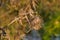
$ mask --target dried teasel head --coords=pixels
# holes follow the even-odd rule
[[[40,30],[38,29],[42,28],[43,22],[42,18],[39,18],[39,16],[36,16],[31,22],[32,28],[36,30]]]
[[[28,33],[30,30],[35,29],[35,30],[39,30],[40,28],[42,28],[43,21],[42,18],[40,17],[37,12],[36,12],[31,8],[31,5],[33,6],[34,9],[36,8],[34,6],[37,6],[33,4],[36,2],[36,0],[33,0],[33,1],[31,0],[32,1],[32,4],[27,5],[26,7],[19,10],[19,17],[20,17],[19,22],[23,26],[23,30]],[[34,6],[33,6],[34,5]]]

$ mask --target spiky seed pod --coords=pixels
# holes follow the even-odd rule
[[[31,22],[33,29],[38,30],[41,28],[42,28],[42,21],[43,23],[42,19],[37,16],[34,18],[35,19],[31,21]]]
[[[23,30],[24,32],[28,33],[29,31],[31,31],[32,29],[39,30],[40,28],[42,28],[43,21],[42,18],[40,18],[40,16],[38,15],[39,14],[34,11],[34,10],[31,8],[31,4],[27,5],[26,8],[23,8],[21,10],[19,10],[19,17],[20,17],[20,21],[19,22],[23,26]],[[32,3],[32,7],[34,4]],[[34,1],[35,2],[35,0]],[[32,2],[33,2],[33,1]],[[27,28],[27,29],[26,29]]]

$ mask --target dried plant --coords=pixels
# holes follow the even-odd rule
[[[5,16],[3,15],[6,18],[4,20],[8,19],[9,18],[8,23],[4,25],[7,25],[7,30],[4,31],[8,32],[7,30],[9,30],[9,33],[6,34],[6,38],[8,38],[8,40],[11,40],[11,37],[13,38],[12,40],[19,40],[25,36],[26,33],[29,33],[30,31],[34,29],[34,30],[39,30],[40,28],[42,28],[43,21],[42,18],[38,15],[38,12],[36,11],[36,6],[38,5],[36,3],[38,3],[38,0],[9,0],[10,3],[9,4],[6,4],[7,7],[8,7],[9,10],[6,12],[6,11],[4,11],[5,12]],[[16,9],[16,11],[19,11],[16,14],[19,14],[16,16],[14,15],[15,13],[14,13]],[[10,33],[12,32],[12,36],[10,36],[11,35]],[[16,30],[15,32],[14,30]],[[7,15],[9,15],[7,16]],[[13,16],[11,17],[11,16]],[[7,18],[7,17],[9,17]],[[13,26],[11,27],[11,26]],[[15,26],[17,26],[15,27]],[[13,30],[11,31],[11,30]],[[6,0],[7,1],[7,0]],[[5,5],[5,4],[4,4]],[[2,7],[1,7],[2,8]],[[14,11],[14,12],[13,12]],[[14,23],[15,23],[15,24]],[[12,29],[13,28],[13,29]]]

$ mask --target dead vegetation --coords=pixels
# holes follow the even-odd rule
[[[0,10],[1,10],[1,16],[0,16],[0,21],[1,23],[0,23],[0,26],[3,26],[3,29],[5,26],[8,26],[6,27],[7,28],[7,30],[5,29],[6,32],[6,35],[5,38],[8,38],[7,40],[19,40],[25,36],[26,33],[30,32],[32,29],[39,30],[42,27],[42,23],[43,23],[42,18],[38,14],[37,12],[35,12],[36,11],[36,6],[38,5],[36,4],[38,1],[37,0],[26,0],[26,1],[25,0],[6,0],[6,2],[8,2],[8,4],[6,4],[4,0],[0,0],[0,1],[2,3],[0,7]],[[4,4],[6,6],[5,9],[3,8],[4,7]],[[1,10],[2,8],[3,10]],[[7,30],[9,30],[8,32]],[[5,9],[7,9],[5,10]],[[4,10],[4,11],[3,11]],[[6,10],[7,10],[7,11]],[[1,34],[0,34],[1,35]],[[3,37],[2,38],[3,38]]]

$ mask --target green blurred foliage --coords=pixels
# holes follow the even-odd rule
[[[40,4],[38,4],[39,6],[37,8],[38,13],[43,17],[44,22],[44,26],[43,30],[44,28],[43,36],[43,40],[51,40],[51,36],[53,35],[58,36],[56,35],[60,34],[59,30],[60,32],[60,5],[59,7],[60,3],[59,4],[60,1],[58,0],[45,0],[43,1],[41,0]],[[44,3],[44,1],[45,1],[45,2]]]

